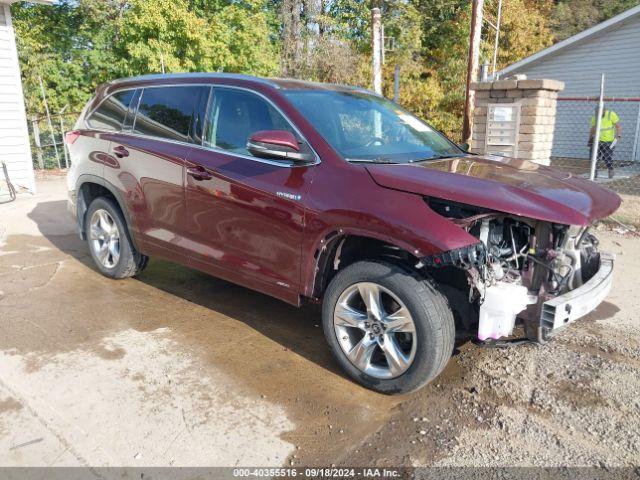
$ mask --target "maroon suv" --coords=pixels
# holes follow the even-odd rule
[[[619,208],[619,196],[586,180],[524,160],[468,154],[420,119],[389,100],[359,88],[223,74],[179,74],[122,79],[101,86],[66,139],[73,163],[68,176],[69,206],[99,270],[112,279],[139,275],[151,256],[163,257],[273,296],[297,306],[305,302],[321,302],[325,337],[338,362],[352,378],[372,389],[388,393],[413,391],[438,375],[450,358],[456,336],[472,335],[487,343],[514,336],[514,327],[532,341],[544,342],[562,327],[594,309],[608,293],[612,279],[613,257],[598,251],[598,243],[588,227]]]

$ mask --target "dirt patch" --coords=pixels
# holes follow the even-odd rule
[[[505,349],[482,349],[466,344],[437,382],[403,403],[384,427],[359,447],[355,458],[359,464],[376,464],[387,466],[636,466],[640,460],[640,330],[605,327],[591,318],[570,326],[564,334],[546,345],[526,345]],[[354,455],[344,456],[343,463],[351,465]]]
[[[640,228],[640,195],[620,194],[623,201],[619,209],[611,216],[621,222],[628,225]],[[636,184],[638,189],[638,193],[640,193],[640,178],[636,178]]]
[[[0,413],[12,411],[17,411],[22,409],[23,407],[21,403],[12,397],[8,397],[4,399],[0,399]]]

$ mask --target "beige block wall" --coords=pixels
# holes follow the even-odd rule
[[[517,142],[516,157],[530,160],[543,164],[549,165],[555,125],[557,93],[565,88],[563,82],[548,79],[536,80],[524,80],[508,79],[491,82],[478,82],[472,83],[471,87],[475,92],[475,98],[472,133],[471,151],[475,153],[486,153],[486,129],[488,109],[488,105],[497,103],[512,104],[517,104],[521,106],[518,138]]]

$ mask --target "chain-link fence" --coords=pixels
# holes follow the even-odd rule
[[[601,121],[599,144],[596,157],[595,181],[620,193],[640,195],[640,98],[630,97],[606,97],[606,87],[603,99],[603,114]],[[594,148],[594,133],[599,101],[599,96],[590,97],[558,97],[556,121],[552,152],[551,165],[559,169],[565,170],[586,178],[590,178],[592,149]]]
[[[50,119],[48,116],[35,117],[31,117],[28,122],[34,170],[67,169],[70,164],[69,156],[64,143],[64,133],[71,130],[79,114],[71,111],[67,113],[51,115]]]

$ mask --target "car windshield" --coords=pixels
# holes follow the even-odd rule
[[[284,92],[287,97],[302,114],[307,118],[330,145],[349,162],[404,163],[464,155],[463,151],[440,133],[418,118],[387,99],[366,92],[346,91],[289,90]]]

